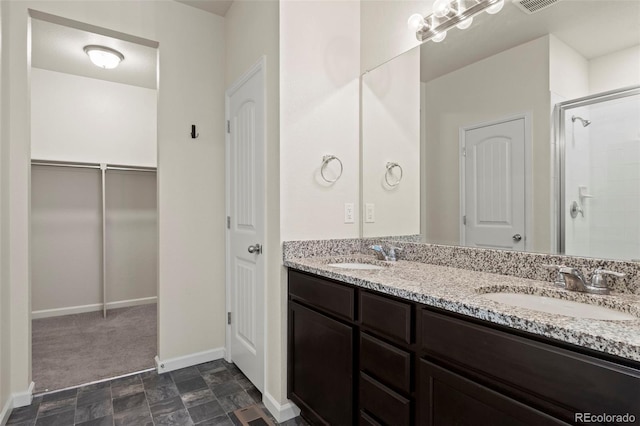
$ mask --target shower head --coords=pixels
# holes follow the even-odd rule
[[[587,120],[577,116],[572,116],[571,120],[574,122],[577,120],[578,120],[582,123],[583,127],[586,127],[591,124],[591,120]]]

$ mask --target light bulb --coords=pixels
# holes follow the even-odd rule
[[[473,16],[462,21],[458,24],[457,23],[457,28],[461,29],[462,30],[469,28],[472,24],[473,20]]]
[[[437,42],[437,43],[442,41],[446,38],[447,32],[448,31],[444,31],[437,33],[432,39],[432,41]]]
[[[487,8],[486,11],[489,14],[496,14],[501,11],[504,5],[504,0],[500,0],[495,4]]]
[[[436,0],[433,5],[433,13],[436,17],[440,18],[444,17],[449,14],[451,10],[450,5],[450,0]]]
[[[84,50],[94,65],[106,69],[112,69],[117,67],[124,58],[124,56],[119,52],[113,49],[104,46],[90,45],[84,47]]]
[[[414,14],[409,17],[407,23],[410,30],[416,32],[423,28],[425,24],[425,22],[423,16],[419,14]]]

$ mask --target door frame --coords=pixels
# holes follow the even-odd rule
[[[264,126],[265,144],[264,157],[260,160],[263,164],[264,175],[262,181],[264,186],[263,190],[266,194],[266,179],[267,163],[266,159],[267,117],[266,63],[266,56],[264,55],[226,89],[225,94],[225,211],[225,221],[230,217],[231,171],[230,164],[231,160],[230,153],[231,141],[230,134],[227,130],[227,123],[230,119],[230,97],[238,90],[251,78],[258,72],[262,72],[263,107],[265,114]],[[225,352],[224,359],[228,362],[232,362],[231,343],[231,326],[226,317],[232,310],[230,264],[231,259],[230,252],[230,230],[225,222],[225,323]],[[267,277],[267,264],[266,259],[260,272],[263,276],[264,289],[263,294],[263,299],[256,302],[262,304],[264,317],[257,320],[262,322],[263,326],[262,332],[264,337],[263,344],[263,382],[266,390],[267,368],[267,338],[267,305],[266,301]],[[263,205],[257,207],[265,217],[264,224],[264,241],[266,242],[266,229],[267,225],[266,216],[266,197],[264,197]]]
[[[465,179],[466,181],[464,148],[466,144],[466,132],[472,130],[522,119],[524,120],[525,185],[525,232],[524,251],[530,250],[534,246],[532,212],[533,214],[533,205],[532,144],[532,135],[533,115],[531,111],[506,116],[496,120],[485,121],[469,125],[459,127],[459,175],[460,199],[459,224],[460,246],[466,246],[466,227],[463,221],[463,217],[466,213],[466,205],[465,200],[466,194],[466,190]]]

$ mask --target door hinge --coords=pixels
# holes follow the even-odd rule
[[[228,312],[227,315],[227,324],[230,325],[231,323],[231,312]]]
[[[226,225],[227,229],[230,229],[231,221],[231,220],[230,216],[227,216],[226,219]]]
[[[465,158],[466,156],[466,147],[463,147],[462,150],[462,154]]]
[[[230,120],[227,120],[226,124],[227,128],[227,133],[230,133]]]
[[[466,225],[467,221],[466,219],[466,215],[463,215],[463,225]]]

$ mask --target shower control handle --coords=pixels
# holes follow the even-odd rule
[[[518,242],[522,240],[522,236],[520,234],[517,234],[513,235],[512,239],[516,242]]]
[[[252,254],[261,254],[262,252],[262,247],[260,244],[256,243],[255,245],[250,245],[248,248],[248,252]]]

